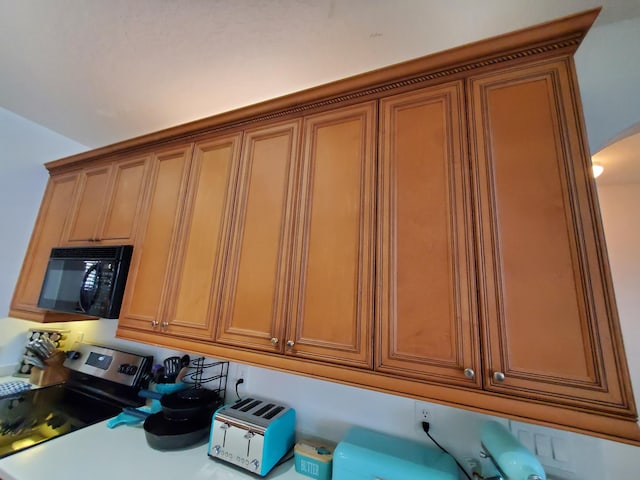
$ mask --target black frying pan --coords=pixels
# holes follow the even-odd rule
[[[209,435],[211,424],[211,417],[207,415],[186,420],[180,421],[171,420],[165,417],[162,412],[159,412],[148,416],[145,420],[143,425],[147,442],[149,446],[157,450],[174,450],[184,448],[195,445],[207,439]]]
[[[142,391],[138,395],[148,398],[159,399],[162,407],[162,413],[167,419],[174,420],[186,420],[204,415],[208,415],[210,420],[212,414],[218,407],[222,405],[222,401],[216,392],[207,389],[199,388],[189,388],[191,389],[182,390],[163,395],[156,392]]]

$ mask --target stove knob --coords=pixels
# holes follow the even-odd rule
[[[81,353],[77,351],[69,351],[65,354],[68,359],[75,360],[79,359],[81,357]]]

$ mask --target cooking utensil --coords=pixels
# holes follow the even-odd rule
[[[51,356],[55,353],[56,349],[56,345],[52,342],[48,336],[41,336],[39,340],[42,345],[44,346],[47,351],[49,356]]]
[[[179,372],[182,367],[182,359],[177,356],[173,356],[165,359],[164,362],[164,373],[167,379],[167,383],[174,383]]]
[[[153,376],[154,382],[159,384],[163,383],[167,383],[166,381],[165,370],[163,366],[159,366],[159,368],[157,368],[153,374]]]
[[[187,375],[189,368],[188,366],[181,368],[175,380],[175,383],[179,383],[183,381],[184,377]]]
[[[42,361],[42,359],[37,356],[34,356],[24,355],[23,359],[24,363],[43,369],[47,369],[47,365]]]
[[[209,435],[211,424],[211,417],[206,415],[201,417],[180,421],[171,420],[166,417],[160,412],[151,415],[145,419],[143,426],[147,442],[151,448],[158,450],[175,450],[195,445],[201,442],[204,443]]]
[[[47,359],[46,358],[46,357],[42,350],[33,345],[32,346],[30,342],[29,344],[27,344],[25,348],[35,356],[40,359],[43,360]]]
[[[162,412],[165,417],[170,420],[185,420],[195,418],[201,416],[207,416],[211,417],[214,411],[223,403],[218,394],[212,390],[191,388],[166,394],[145,390],[141,390],[138,395],[144,398],[148,398],[159,400],[162,408]]]
[[[190,367],[190,361],[191,363],[190,356],[186,354],[181,357],[181,367],[176,377],[175,382],[177,383],[182,381],[187,374]]]

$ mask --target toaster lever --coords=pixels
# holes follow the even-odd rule
[[[230,427],[230,425],[226,423],[222,423],[222,425],[220,425],[220,429],[224,431],[222,446],[224,448],[226,444],[226,439],[227,431]]]
[[[244,436],[245,439],[247,439],[247,450],[246,457],[249,458],[250,452],[251,439],[254,437],[254,433],[250,431],[248,431]]]

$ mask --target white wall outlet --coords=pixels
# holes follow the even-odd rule
[[[473,457],[465,457],[463,465],[466,469],[468,473],[472,474],[476,473],[480,475],[482,474],[481,462],[477,459]]]
[[[415,412],[414,416],[416,428],[416,431],[421,432],[423,431],[422,426],[422,422],[432,422],[431,405],[427,403],[419,401],[415,401]]]
[[[248,366],[243,364],[236,364],[236,370],[235,375],[236,379],[237,379],[243,378],[245,385],[248,380]]]

